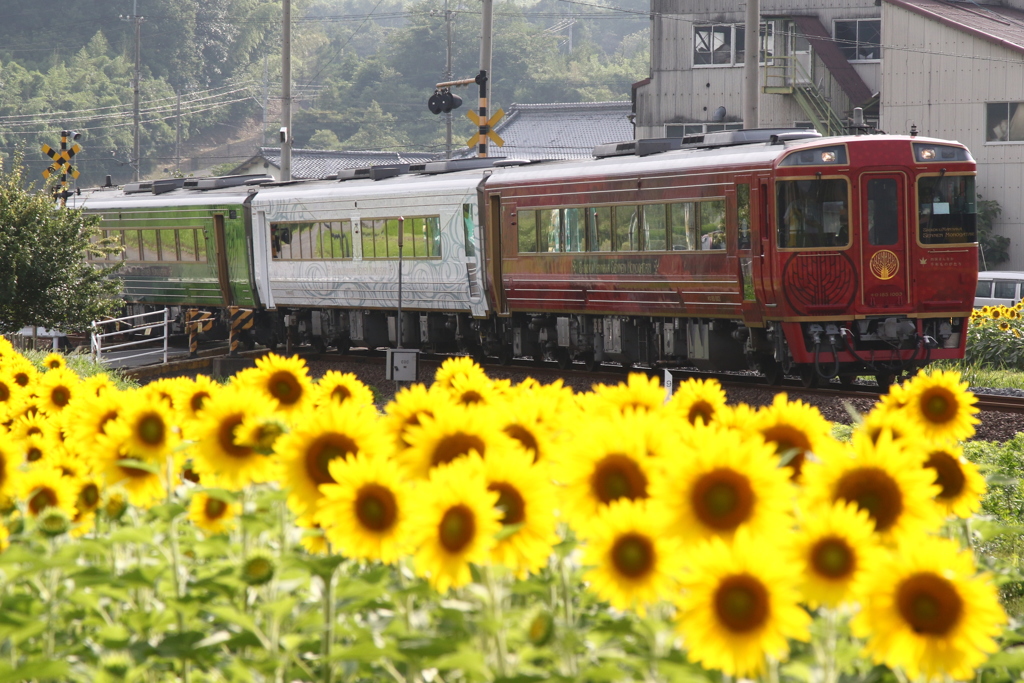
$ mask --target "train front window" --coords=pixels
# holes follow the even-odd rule
[[[803,179],[776,182],[776,197],[778,224],[778,247],[783,248],[833,248],[846,247],[849,243],[849,226],[848,185],[845,179]]]
[[[960,176],[938,175],[918,178],[919,240],[923,245],[972,243],[977,241],[976,221],[977,217],[977,208],[974,176]]]

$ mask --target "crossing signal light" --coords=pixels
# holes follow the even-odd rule
[[[457,95],[452,94],[449,89],[437,89],[428,100],[428,109],[434,114],[447,113],[461,106],[463,102],[462,98]]]

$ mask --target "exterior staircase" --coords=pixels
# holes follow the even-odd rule
[[[832,105],[831,98],[825,95],[813,79],[799,59],[793,56],[775,56],[764,69],[764,80],[762,91],[766,93],[792,95],[804,113],[813,124],[816,130],[824,136],[845,134],[846,125]]]

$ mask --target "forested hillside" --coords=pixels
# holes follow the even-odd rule
[[[297,146],[436,151],[444,149],[444,119],[428,113],[425,102],[445,68],[445,0],[293,0],[293,90],[297,99],[294,126]],[[165,175],[176,170],[179,96],[182,169],[187,172],[195,155],[198,168],[235,163],[238,155],[209,150],[230,139],[259,141],[265,115],[269,132],[279,127],[281,4],[273,0],[136,0],[141,23],[142,175]],[[55,147],[62,129],[81,131],[83,152],[76,157],[83,186],[98,184],[107,173],[122,182],[131,177],[134,48],[132,22],[133,0],[54,0],[45,4],[20,2],[4,13],[0,28],[0,154],[5,160],[22,149],[33,178],[49,163],[38,149],[43,142]],[[530,102],[592,101],[629,98],[630,84],[648,75],[648,0],[529,1],[497,0],[495,7],[492,108]],[[480,3],[476,0],[447,0],[454,14],[454,77],[473,77],[479,68]],[[462,89],[467,104],[456,112],[456,146],[473,133],[464,113],[475,99],[475,90]]]

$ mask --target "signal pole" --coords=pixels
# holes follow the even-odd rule
[[[453,75],[452,68],[452,13],[449,9],[449,0],[445,0],[446,44],[446,67],[445,80],[450,81]],[[451,159],[452,153],[452,114],[450,111],[446,113],[446,159]]]
[[[292,100],[291,90],[291,0],[283,0],[282,37],[282,124],[280,136],[281,150],[281,180],[286,182],[291,180],[291,154],[292,148],[291,113]]]
[[[487,113],[488,83],[492,79],[491,70],[492,51],[491,42],[493,19],[492,21],[493,0],[483,0],[480,62],[479,87],[479,130],[478,157],[483,158],[487,157],[487,134],[490,130]]]

